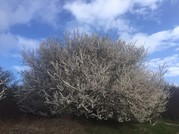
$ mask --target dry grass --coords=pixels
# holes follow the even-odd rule
[[[64,119],[60,118],[56,119],[47,119],[35,117],[27,118],[22,117],[19,119],[9,119],[1,118],[0,121],[0,134],[85,134],[85,132],[82,126],[77,122],[71,119]]]
[[[20,112],[16,103],[13,99],[13,97],[9,95],[5,99],[0,102],[0,134],[85,134],[84,127],[79,123],[73,119],[67,118],[51,118],[39,117],[26,114]]]

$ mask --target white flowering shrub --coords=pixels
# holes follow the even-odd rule
[[[64,40],[50,39],[42,43],[40,47],[37,51],[24,51],[23,55],[24,63],[30,68],[22,73],[24,84],[24,89],[20,93],[19,107],[25,111],[37,114],[67,114],[84,115],[88,118],[95,118],[104,120],[113,119],[121,122],[130,121],[132,120],[141,122],[150,121],[153,119],[158,117],[161,113],[165,111],[165,107],[169,94],[167,90],[164,90],[165,84],[164,79],[163,81],[164,70],[159,70],[158,72],[154,72],[148,69],[145,64],[146,52],[143,47],[137,47],[132,44],[128,44],[122,41],[114,41],[106,37],[102,37],[95,35],[90,35],[74,33],[65,36]]]
[[[1,91],[0,92],[0,100],[4,99],[5,97],[5,92],[6,88],[3,87]],[[0,86],[4,84],[4,82],[2,80],[0,83]]]
[[[7,73],[5,71],[4,72],[0,66],[0,100],[4,99],[6,96],[5,90],[6,91],[7,90],[5,86],[6,86],[6,82],[7,80],[6,75]]]

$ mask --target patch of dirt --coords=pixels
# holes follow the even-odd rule
[[[78,123],[78,122],[71,119],[26,119],[14,120],[8,119],[6,120],[0,120],[0,134],[85,134],[85,132],[83,126]]]

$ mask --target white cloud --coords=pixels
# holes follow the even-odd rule
[[[179,40],[179,26],[176,27],[170,32],[171,36],[173,39],[174,40]]]
[[[144,46],[150,53],[163,50],[170,47],[179,46],[178,39],[179,41],[179,26],[178,26],[173,29],[165,30],[166,31],[161,31],[154,33],[150,35],[149,35],[145,33],[137,33],[133,35],[131,34],[125,33],[121,35],[121,38],[129,42],[136,42],[137,40],[137,45],[140,46]]]
[[[31,22],[32,20],[36,20],[51,24],[51,25],[56,26],[56,22],[58,15],[60,12],[60,5],[58,0],[17,0],[0,0],[0,31],[8,30],[11,26],[18,24],[27,24]]]
[[[169,67],[168,69],[168,73],[165,75],[168,77],[174,77],[179,76],[179,66],[175,66],[173,67]]]
[[[174,77],[179,76],[179,54],[175,54],[164,58],[159,58],[151,59],[148,63],[147,61],[147,66],[148,64],[150,68],[154,70],[158,69],[159,66],[161,66],[165,65],[167,68],[167,72],[165,76],[168,77]]]
[[[89,34],[92,33],[93,29],[93,28],[86,24],[82,23],[83,24],[79,23],[77,25],[77,23],[70,21],[72,22],[67,22],[68,27],[65,29],[69,32],[72,32],[73,34],[73,32],[78,30],[80,33],[85,33]]]
[[[86,3],[85,1],[75,0],[77,1],[71,2],[73,3],[69,2],[64,5],[64,9],[68,10],[75,16],[78,21],[87,22],[92,22],[99,19],[113,19],[118,16],[123,14],[129,10],[130,6],[131,0],[124,0],[126,1],[118,0],[106,0],[104,3],[104,0],[95,0],[90,3]]]
[[[119,34],[122,32],[126,32],[130,33],[135,31],[135,27],[131,25],[131,20],[128,19],[124,17],[125,14],[130,12],[132,13],[141,14],[141,10],[143,12],[147,10],[150,10],[150,15],[153,10],[157,9],[159,1],[160,2],[164,0],[115,0],[105,0],[107,1],[101,0],[93,0],[90,2],[79,0],[75,0],[72,2],[73,1],[68,2],[68,0],[62,8],[68,11],[75,17],[77,22],[79,22],[79,24],[83,24],[81,23],[87,24],[92,27],[103,29],[104,31],[112,29],[117,29]]]
[[[14,69],[18,72],[24,71],[30,68],[27,66],[13,66]]]
[[[115,0],[109,1],[111,0],[106,0],[105,2],[102,0],[96,0],[98,1],[94,1],[91,3],[86,3],[83,1],[75,1],[72,3],[66,3],[63,7],[64,9],[69,11],[75,16],[76,20],[76,22],[73,21],[72,23],[76,24],[77,27],[81,26],[80,27],[81,29],[85,29],[87,26],[88,24],[88,27],[94,28],[98,30],[102,30],[101,29],[105,31],[111,29],[117,29],[121,31],[125,30],[129,30],[129,25],[127,21],[121,18],[119,18],[119,16],[126,12],[129,8],[130,4],[130,0],[127,0],[123,2],[119,0]],[[83,28],[81,27],[86,26]]]
[[[2,33],[4,34],[0,34],[0,47],[1,47],[0,51],[0,55],[10,55],[14,57],[19,57],[20,51],[24,48],[29,49],[33,49],[38,48],[39,44],[40,44],[40,40],[31,39],[23,37],[18,35],[14,35],[10,33]]]
[[[95,20],[104,19],[114,19],[119,16],[122,15],[131,10],[132,7],[133,9],[135,5],[136,5],[140,6],[137,8],[142,8],[142,9],[146,8],[153,9],[153,10],[157,8],[157,3],[161,2],[162,0],[122,0],[105,0],[107,1],[101,0],[93,0],[92,2],[88,3],[84,1],[80,0],[76,0],[72,2],[68,2],[62,7],[65,9],[69,11],[75,16],[78,21],[91,22]]]
[[[4,34],[0,34],[0,43],[1,49],[0,50],[0,54],[6,52],[10,50],[10,52],[13,50],[15,50],[16,52],[17,48],[17,42],[18,42],[16,37],[9,33],[5,34],[4,32]]]
[[[16,36],[18,43],[17,47],[20,49],[24,49],[22,48],[29,49],[34,49],[38,48],[40,44],[40,40],[31,39],[20,36]]]

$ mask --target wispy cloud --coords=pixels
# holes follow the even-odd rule
[[[93,22],[98,19],[112,19],[118,16],[124,14],[128,9],[129,11],[130,5],[130,1],[128,0],[124,1],[118,0],[106,0],[105,2],[102,0],[95,0],[89,3],[87,3],[84,1],[77,0],[73,2],[68,2],[64,5],[64,9],[66,9],[70,11],[76,18],[78,20],[84,22],[89,22],[89,23]]]
[[[125,17],[124,17],[126,13],[134,13],[137,15],[143,15],[142,12],[150,11],[150,15],[152,11],[153,11],[158,8],[159,3],[163,1],[163,0],[113,0],[106,0],[105,2],[102,0],[94,0],[90,2],[80,0],[79,0],[72,1],[67,1],[63,7],[63,9],[68,11],[75,17],[77,22],[79,22],[79,24],[84,24],[88,25],[97,29],[99,28],[103,30],[106,30],[117,29],[117,30],[119,34],[122,32],[126,31],[130,33],[131,32],[135,31],[135,26],[131,26],[131,20],[130,20]]]
[[[0,24],[0,32],[7,30],[12,26],[19,24],[29,24],[31,21],[36,20],[40,21],[44,23],[47,23],[51,25],[56,26],[57,19],[58,15],[61,11],[60,7],[60,1],[56,0],[1,0],[0,3],[0,19],[1,17]]]
[[[163,58],[159,58],[151,59],[147,64],[154,70],[158,69],[158,66],[162,65],[161,66],[165,65],[167,68],[166,67],[167,71],[167,72],[165,76],[168,77],[174,77],[179,76],[179,54],[173,54],[173,55]]]
[[[29,69],[27,66],[13,66],[14,69],[18,72],[19,72]]]
[[[152,53],[157,51],[161,51],[168,48],[173,47],[179,47],[179,42],[178,44],[179,38],[179,26],[176,26],[175,28],[167,30],[157,32],[150,35],[145,33],[138,33],[130,34],[126,32],[121,34],[120,38],[128,42],[137,42],[136,45],[140,46],[144,46],[147,50],[148,48],[149,53]],[[177,48],[176,51],[178,50]]]
[[[0,46],[1,44],[0,54],[4,56],[6,55],[10,55],[14,57],[19,57],[20,51],[24,48],[29,49],[33,49],[38,48],[39,44],[40,44],[40,40],[37,40],[24,37],[17,35],[16,35],[9,33],[2,33],[4,34],[0,34]]]
[[[90,23],[96,21],[94,20],[111,19],[115,19],[121,15],[123,15],[131,10],[132,12],[138,9],[147,10],[155,10],[158,6],[159,3],[163,1],[164,0],[124,0],[126,1],[120,0],[106,0],[105,2],[102,0],[94,0],[90,2],[80,0],[76,0],[72,2],[66,2],[66,4],[62,7],[65,9],[69,11],[75,16],[78,21],[88,22]]]

